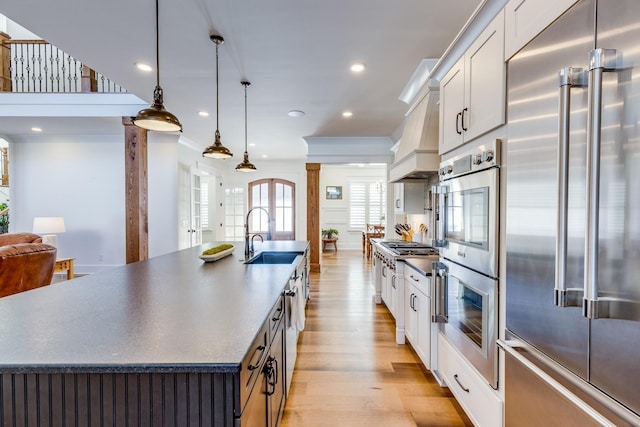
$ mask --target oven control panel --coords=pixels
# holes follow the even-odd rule
[[[500,140],[498,139],[492,141],[466,150],[444,161],[440,164],[439,173],[440,180],[447,180],[447,179],[490,168],[499,166],[499,160]]]

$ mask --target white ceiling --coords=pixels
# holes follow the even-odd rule
[[[247,78],[252,84],[248,89],[248,129],[251,160],[258,165],[263,154],[273,159],[305,158],[307,147],[302,137],[390,136],[402,122],[407,106],[398,97],[421,60],[440,57],[479,4],[479,0],[288,0],[160,0],[160,78],[165,97],[165,107],[181,119],[184,130],[182,136],[201,148],[212,143],[215,129],[215,46],[209,39],[210,32],[222,35],[226,41],[220,48],[220,129],[223,144],[233,150],[235,159],[241,160],[244,142],[244,89],[240,81]],[[1,13],[110,78],[147,102],[152,101],[155,73],[143,74],[132,66],[137,61],[155,64],[155,1],[13,0],[0,3]],[[80,123],[68,119],[38,118],[38,124],[45,132],[86,132],[80,128],[93,126],[92,119],[82,118]],[[9,136],[27,133],[36,119],[0,117],[0,134]],[[100,133],[122,134],[120,119],[108,119],[97,123]],[[368,66],[362,75],[353,75],[348,68],[353,62],[363,62]],[[306,111],[304,118],[291,118],[286,113],[293,109]],[[351,110],[354,116],[346,120],[340,115],[343,110]],[[208,119],[197,116],[200,109],[210,112]]]

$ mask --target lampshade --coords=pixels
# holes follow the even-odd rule
[[[65,226],[63,217],[35,217],[33,223],[33,233],[38,234],[60,233],[65,232]]]
[[[176,116],[166,110],[163,103],[163,91],[160,85],[159,56],[159,30],[158,7],[158,0],[156,0],[155,19],[156,17],[156,86],[154,92],[154,99],[153,103],[150,107],[140,110],[137,116],[132,119],[134,125],[147,130],[163,132],[171,132],[182,131],[182,125]]]
[[[219,126],[219,93],[218,70],[218,51],[219,47],[224,41],[223,37],[218,35],[212,34],[209,39],[216,45],[216,127],[214,144],[206,147],[202,154],[204,157],[208,157],[216,159],[224,159],[232,157],[233,155],[229,149],[222,145],[220,137]]]
[[[33,233],[41,235],[43,243],[56,247],[57,245],[57,238],[56,233],[61,233],[65,232],[65,226],[63,217],[35,217],[33,223]]]
[[[236,166],[236,171],[243,172],[255,172],[257,169],[249,160],[247,148],[247,88],[251,83],[247,81],[243,81],[240,83],[244,86],[245,92],[245,103],[244,107],[245,117],[245,144],[244,159],[241,163]]]

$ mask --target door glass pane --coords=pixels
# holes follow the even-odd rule
[[[249,184],[251,195],[249,206],[251,208],[259,206],[265,208],[269,213],[271,224],[268,225],[267,216],[264,212],[254,211],[251,215],[250,226],[250,232],[257,232],[266,233],[271,226],[272,238],[278,240],[288,240],[295,239],[294,231],[295,217],[295,210],[294,206],[295,196],[295,189],[294,184],[284,180],[272,179],[264,179]],[[251,227],[257,227],[259,221],[261,229]],[[261,219],[257,220],[253,217]]]
[[[448,307],[448,323],[463,332],[476,346],[483,349],[483,330],[485,326],[483,319],[483,310],[485,307],[484,295],[476,291],[461,281],[457,281],[457,286],[453,286],[452,292],[449,296]]]
[[[488,249],[489,205],[489,191],[488,187],[454,192],[449,193],[446,198],[446,210],[445,235],[447,240],[454,241],[458,243],[481,248]]]

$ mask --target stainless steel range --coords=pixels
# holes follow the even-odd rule
[[[405,297],[404,274],[405,263],[399,261],[409,258],[423,258],[436,261],[440,258],[438,249],[423,243],[393,240],[372,239],[373,245],[373,253],[375,301],[378,305],[384,302],[396,321],[396,344],[405,344]]]

